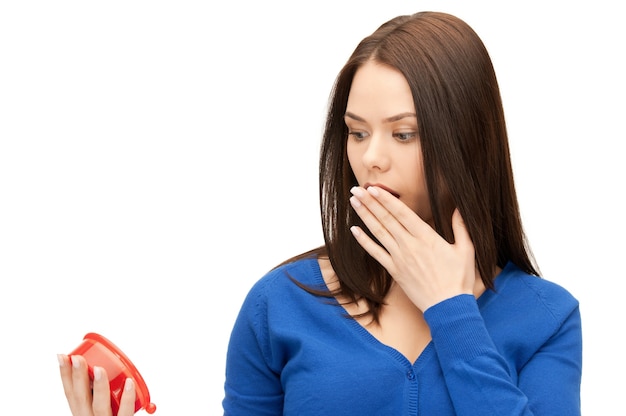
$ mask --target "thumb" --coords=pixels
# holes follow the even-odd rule
[[[455,242],[454,244],[462,248],[469,248],[473,252],[473,244],[469,232],[463,219],[458,208],[455,209],[452,216],[452,228],[454,236]]]

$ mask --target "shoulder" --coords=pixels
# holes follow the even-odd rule
[[[253,284],[250,292],[261,293],[271,290],[278,290],[291,288],[293,285],[293,279],[306,285],[313,285],[319,283],[320,271],[316,258],[304,258],[280,265],[270,270]]]
[[[495,280],[495,290],[484,292],[484,298],[479,298],[479,308],[495,345],[520,370],[539,350],[552,351],[553,356],[565,355],[564,360],[580,359],[582,340],[581,319],[578,300],[564,287],[547,279],[526,273],[510,262]]]
[[[233,332],[240,335],[245,333],[248,338],[253,337],[266,354],[270,354],[271,347],[269,343],[271,339],[277,340],[276,334],[289,333],[308,327],[304,323],[316,318],[320,312],[320,303],[317,297],[307,292],[298,284],[314,287],[323,282],[316,258],[305,258],[292,261],[273,268],[255,282],[248,292],[239,311]]]
[[[248,293],[243,305],[255,304],[257,308],[263,304],[267,305],[272,303],[283,304],[300,301],[302,297],[307,293],[294,282],[309,286],[314,287],[323,283],[320,270],[316,258],[311,257],[297,260],[276,267],[270,270],[253,284]]]
[[[558,327],[578,308],[579,302],[567,289],[560,285],[544,278],[528,274],[510,262],[496,279],[495,284],[495,297],[505,302],[511,306],[510,311],[519,313],[525,316],[532,316],[536,318],[540,318],[544,321],[551,321]]]

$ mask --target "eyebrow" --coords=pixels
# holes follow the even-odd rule
[[[411,117],[416,118],[416,114],[411,112],[404,112],[384,119],[383,121],[384,123],[388,123],[398,121],[404,118]],[[355,114],[350,112],[346,112],[344,116],[355,120],[357,121],[364,122],[365,122],[365,119]]]

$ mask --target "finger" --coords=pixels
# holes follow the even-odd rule
[[[358,226],[352,226],[350,230],[361,247],[366,251],[388,271],[393,274],[394,268],[393,261],[390,255],[387,251],[371,238]]]
[[[375,199],[362,188],[356,186],[350,190],[353,195],[350,199],[350,203],[357,214],[374,237],[389,251],[393,251],[397,246],[395,235],[397,235],[402,231],[407,232],[393,217],[392,214]]]
[[[92,401],[91,380],[89,376],[87,364],[84,358],[79,355],[72,355],[70,358],[72,365],[71,374],[72,372],[72,395],[70,405],[73,415],[92,415]]]
[[[94,366],[93,371],[93,401],[92,405],[94,416],[111,416],[112,414],[111,404],[110,387],[107,373],[105,369],[101,367]]]
[[[376,186],[371,186],[367,188],[367,193],[373,197],[383,208],[389,212],[396,223],[400,225],[412,235],[417,237],[425,235],[430,235],[434,231],[431,226],[421,219],[415,212],[393,195],[386,190]],[[387,225],[385,221],[383,223]]]
[[[63,386],[66,397],[71,396],[72,388],[72,373],[71,364],[69,359],[70,358],[63,354],[58,354],[57,356],[59,364],[60,374],[62,381]]]
[[[127,378],[124,385],[124,388],[120,402],[120,406],[118,416],[133,416],[135,409],[136,394],[135,393],[135,386],[133,381],[131,378]]]
[[[68,356],[63,354],[57,354],[60,370],[60,374],[64,391],[65,396],[71,409],[73,409],[72,405],[73,401],[73,387],[72,368],[72,364]]]
[[[457,207],[453,212],[452,221],[452,228],[454,236],[455,242],[455,246],[464,249],[473,251],[473,243],[471,237],[464,221]]]
[[[461,255],[465,260],[466,267],[464,280],[465,288],[469,293],[472,293],[475,282],[476,273],[475,256],[475,248],[465,222],[457,207],[453,212],[452,221],[452,227],[455,241],[454,245]]]

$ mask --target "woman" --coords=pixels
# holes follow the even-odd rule
[[[426,12],[392,19],[360,43],[339,74],[331,97],[320,157],[320,199],[325,245],[284,262],[257,282],[247,296],[233,329],[227,357],[224,406],[225,415],[540,415],[576,415],[580,413],[581,327],[578,303],[564,288],[540,278],[524,236],[513,180],[503,110],[497,82],[488,53],[476,33],[466,23],[448,14]]]

